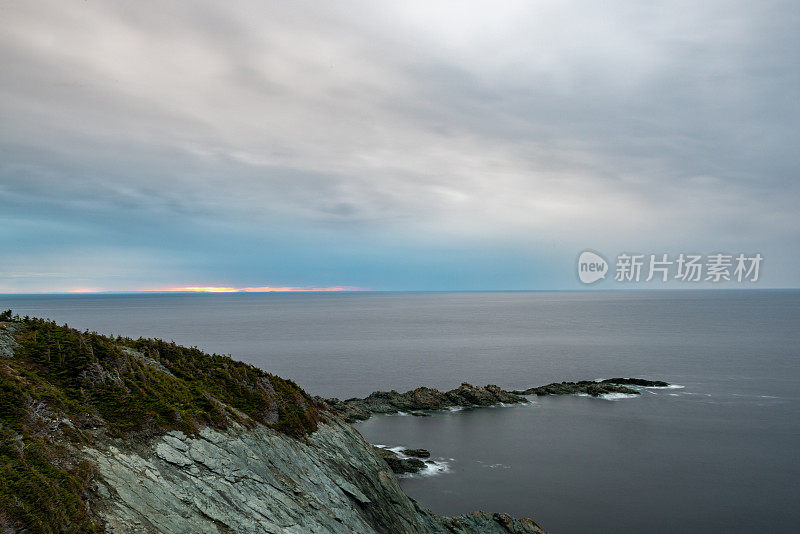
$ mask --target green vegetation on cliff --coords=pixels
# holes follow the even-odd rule
[[[78,459],[74,448],[93,443],[99,435],[122,438],[146,438],[175,429],[194,435],[203,425],[224,429],[233,421],[249,427],[260,422],[297,439],[314,430],[321,417],[320,405],[294,383],[225,356],[206,354],[199,350],[155,339],[112,338],[92,332],[83,332],[42,319],[12,317],[9,311],[0,315],[0,531],[24,528],[31,532],[90,532],[103,530],[92,518],[86,505],[86,493],[94,473],[91,465]]]

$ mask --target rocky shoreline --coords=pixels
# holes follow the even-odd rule
[[[367,420],[374,414],[396,414],[403,413],[415,416],[431,416],[432,412],[462,408],[469,408],[521,404],[531,402],[524,396],[569,395],[580,394],[596,397],[616,393],[638,395],[637,387],[669,387],[668,382],[634,378],[618,378],[595,381],[561,382],[520,390],[507,391],[495,385],[475,386],[465,382],[455,389],[443,392],[433,388],[422,387],[403,393],[395,391],[377,391],[364,398],[353,398],[342,401],[336,398],[324,399],[319,397],[315,398],[350,423]],[[424,449],[407,449],[397,452],[389,448],[374,446],[375,450],[395,474],[402,475],[419,473],[435,463],[428,459],[431,453]]]
[[[553,383],[528,389],[507,391],[496,385],[477,386],[464,382],[457,388],[443,392],[434,388],[422,387],[403,393],[395,391],[376,391],[364,398],[351,398],[346,400],[316,397],[316,399],[344,418],[349,423],[366,420],[374,414],[388,414],[407,413],[414,416],[429,416],[431,412],[459,408],[484,407],[504,405],[522,404],[530,402],[524,395],[557,395],[584,394],[595,397],[607,394],[618,393],[638,395],[640,392],[633,387],[666,387],[670,385],[666,382],[649,380],[640,378],[612,378],[599,381],[586,381]]]
[[[438,411],[458,407],[463,408],[477,406],[493,406],[503,404],[516,404],[529,402],[525,398],[502,389],[496,385],[476,386],[463,382],[458,388],[444,392],[428,387],[420,387],[404,393],[393,391],[377,391],[364,398],[353,398],[342,401],[335,398],[322,400],[333,410],[350,422],[368,419],[373,414],[386,414],[407,413],[418,416],[425,416],[431,411]]]
[[[528,403],[527,395],[626,392],[634,387],[668,385],[639,379],[611,379],[599,382],[565,382],[517,392],[490,385],[483,387],[466,384],[447,392],[423,387],[407,392],[376,392],[363,399],[314,399],[294,383],[233,359],[154,339],[113,338],[90,332],[82,332],[46,320],[14,317],[8,311],[0,322],[0,437],[6,446],[0,449],[0,531],[18,534],[26,532],[104,532],[120,534],[154,534],[164,532],[286,532],[464,534],[544,533],[534,521],[496,513],[476,512],[455,517],[437,516],[404,494],[395,476],[437,467],[428,450],[374,447],[347,423],[367,419],[374,413],[408,413],[425,417],[435,410]]]
[[[547,385],[520,390],[510,391],[516,395],[535,395],[539,396],[552,395],[585,394],[595,397],[607,394],[618,393],[638,395],[639,391],[628,386],[645,387],[668,387],[669,383],[661,381],[654,381],[638,378],[611,378],[598,381],[585,381],[552,383]]]
[[[425,450],[378,451],[330,407],[314,399],[292,382],[233,359],[155,339],[113,338],[40,319],[12,317],[10,311],[0,314],[0,450],[0,532],[14,534],[41,532],[86,532],[123,534],[267,532],[271,533],[392,534],[540,534],[544,532],[532,519],[518,519],[502,513],[474,512],[450,518],[437,515],[406,496],[392,470],[405,472],[430,464]]]

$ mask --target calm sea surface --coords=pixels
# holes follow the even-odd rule
[[[639,397],[613,400],[574,397],[535,398],[530,406],[466,410],[427,417],[379,416],[357,426],[372,443],[428,448],[447,472],[402,480],[407,493],[434,510],[449,515],[479,509],[531,516],[553,533],[704,532],[798,532],[800,512],[800,291],[585,293],[424,293],[44,296],[0,296],[0,308],[56,320],[103,333],[162,338],[232,356],[294,380],[313,394],[342,397],[363,396],[376,389],[408,390],[422,384],[447,390],[465,381],[519,388],[556,381],[628,376],[662,379],[683,388],[644,390]]]

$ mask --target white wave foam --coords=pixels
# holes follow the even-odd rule
[[[500,463],[495,463],[497,464],[489,464],[484,467],[486,467],[490,469],[499,469],[497,468],[504,469],[510,469],[510,467],[511,466]]]
[[[636,398],[639,396],[635,394],[621,393],[606,393],[599,397],[609,401],[614,401],[631,398]]]
[[[450,471],[449,461],[443,459],[437,458],[438,459],[425,461],[426,467],[418,472],[416,473],[411,473],[400,475],[402,478],[425,477],[435,476],[437,475],[444,474]]]
[[[450,463],[455,459],[438,457],[434,459],[424,459],[425,467],[416,473],[406,473],[396,475],[399,478],[428,477],[446,473],[450,471]],[[399,459],[408,459],[413,457],[403,453],[407,448],[403,446],[394,446],[392,447],[385,445],[372,444],[376,447],[391,451],[396,454]]]
[[[379,415],[392,416],[412,416],[416,414],[432,414],[446,412],[460,412],[468,409],[483,408],[506,408],[535,405],[535,396],[532,398],[527,399],[527,402],[519,403],[505,403],[501,402],[493,405],[482,405],[476,404],[469,406],[452,406],[438,410],[418,410],[411,412],[407,412],[401,411],[381,414]]]
[[[575,396],[597,398],[610,401],[615,401],[630,398],[636,398],[640,396],[636,394],[618,393],[610,393],[602,394],[598,396],[593,396],[586,393],[576,393]]]
[[[647,389],[645,390],[654,389],[682,389],[686,387],[684,385],[674,384],[670,384],[666,386],[641,386],[633,384],[618,384],[635,389]],[[606,379],[594,379],[594,383],[595,382],[599,383]]]

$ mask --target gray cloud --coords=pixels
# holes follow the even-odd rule
[[[512,248],[557,241],[559,254],[572,255],[576,246],[727,247],[775,249],[798,242],[797,130],[800,108],[796,94],[800,76],[800,9],[790,2],[660,2],[647,4],[579,2],[441,3],[309,2],[281,3],[29,1],[6,3],[2,9],[0,40],[0,217],[25,230],[28,244],[7,253],[20,266],[55,233],[67,247],[90,240],[102,248],[128,240],[148,249],[155,278],[160,258],[173,269],[173,249],[195,228],[213,226],[243,240],[259,227],[266,239],[315,234],[314,243],[362,240],[391,251],[391,244],[463,243],[470,247],[502,241]],[[156,242],[148,227],[165,229]],[[782,279],[773,283],[796,285],[796,280]],[[3,242],[17,243],[8,231]],[[141,231],[141,240],[125,235]]]

